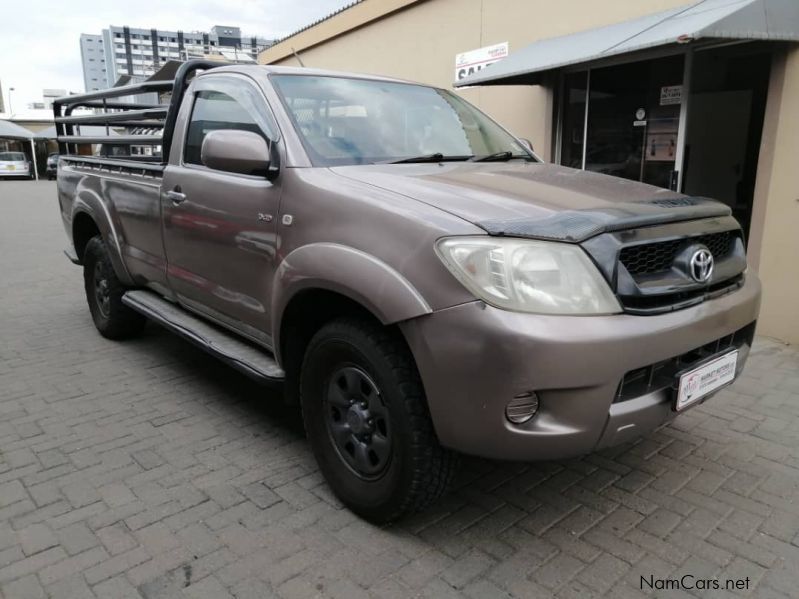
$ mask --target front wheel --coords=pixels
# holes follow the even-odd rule
[[[389,522],[408,512],[421,510],[439,497],[447,488],[455,469],[455,455],[440,446],[434,432],[421,382],[413,358],[402,339],[376,324],[364,320],[347,318],[330,322],[319,330],[308,345],[300,375],[300,389],[303,418],[308,438],[321,470],[334,492],[352,511],[375,523]]]
[[[83,257],[85,290],[88,304],[95,325],[100,334],[109,339],[122,339],[136,335],[143,329],[146,323],[145,317],[122,303],[122,296],[126,290],[115,274],[106,245],[101,236],[97,235],[88,241]]]

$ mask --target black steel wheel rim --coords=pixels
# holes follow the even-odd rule
[[[110,316],[110,294],[109,281],[105,275],[102,263],[99,261],[95,263],[93,277],[95,298],[97,306],[103,316],[107,318]]]
[[[332,375],[327,386],[324,404],[324,414],[328,432],[333,445],[344,463],[359,477],[365,479],[377,479],[384,473],[391,460],[391,439],[389,413],[379,389],[368,374],[356,366],[349,365],[338,368]]]

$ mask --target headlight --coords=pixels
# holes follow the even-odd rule
[[[479,298],[492,305],[508,310],[547,314],[609,314],[621,312],[620,305],[599,271],[580,247],[568,243],[490,237],[470,236],[441,239],[437,244],[438,254],[450,271]]]

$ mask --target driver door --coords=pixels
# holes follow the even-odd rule
[[[181,305],[240,332],[258,342],[271,346],[270,313],[271,283],[275,266],[276,244],[276,223],[281,191],[279,180],[272,182],[261,176],[246,175],[210,169],[201,163],[201,143],[210,131],[222,129],[241,129],[260,134],[271,145],[273,160],[278,160],[278,130],[263,94],[248,78],[232,74],[202,76],[192,85],[192,94],[183,101],[192,102],[191,111],[182,133],[184,137],[180,155],[165,170],[162,189],[163,236],[167,261],[168,282]]]

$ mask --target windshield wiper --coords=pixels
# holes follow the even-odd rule
[[[475,156],[470,159],[470,161],[475,162],[502,161],[506,161],[510,160],[515,157],[511,151],[502,151],[482,156]],[[524,157],[522,156],[518,156],[519,158]]]
[[[377,162],[376,164],[390,164],[413,163],[437,162],[446,161],[457,161],[469,159],[469,156],[448,156],[438,152],[434,153],[393,160]]]
[[[398,164],[403,163],[426,162],[438,162],[444,159],[444,155],[439,152],[424,155],[409,157],[401,159],[378,162],[377,164]]]

